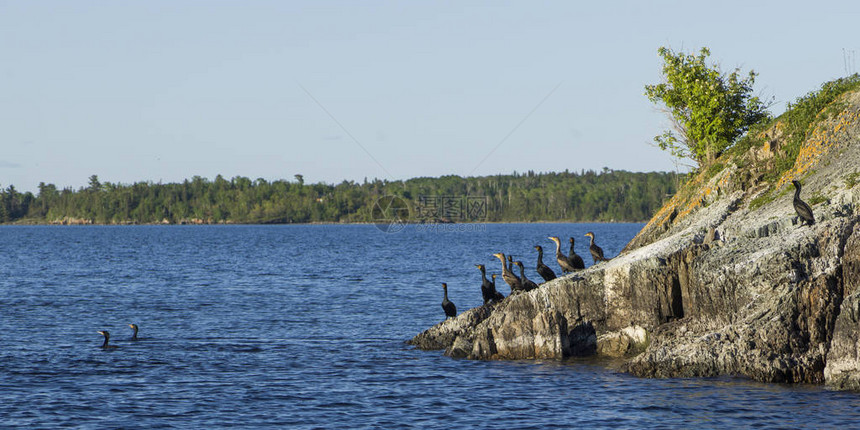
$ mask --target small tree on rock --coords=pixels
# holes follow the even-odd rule
[[[660,148],[671,152],[672,156],[691,159],[699,166],[708,165],[748,130],[750,126],[769,117],[766,105],[757,97],[751,95],[756,73],[752,70],[745,79],[740,78],[738,69],[727,75],[720,72],[718,64],[708,66],[705,62],[711,51],[703,47],[698,55],[686,54],[661,47],[658,51],[664,62],[662,70],[665,82],[655,85],[645,85],[645,95],[654,103],[662,103],[673,124],[673,128],[653,138]]]

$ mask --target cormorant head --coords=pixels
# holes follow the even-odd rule
[[[139,328],[138,327],[136,324],[129,324],[130,329],[131,328],[136,332],[137,332]]]
[[[534,247],[537,251],[542,252],[542,247],[538,245],[535,245]]]
[[[593,241],[594,237],[594,233],[593,232],[589,232],[585,234],[585,236],[590,237]]]
[[[443,289],[447,289],[447,284],[443,282],[442,285]]]
[[[485,270],[485,266],[482,264],[478,264],[474,265],[480,270],[483,271]]]
[[[575,244],[575,241],[573,237],[570,237],[569,240],[570,244],[573,245]]]
[[[505,259],[505,255],[502,253],[497,253],[493,254],[493,256],[499,259],[504,263]]]
[[[549,237],[547,238],[554,242],[558,245],[560,244],[560,241],[558,237]]]
[[[798,189],[802,188],[800,182],[796,180],[791,180],[792,184]]]
[[[513,261],[512,259],[512,255],[509,255],[508,254],[507,259],[509,263]]]
[[[110,336],[109,332],[107,331],[99,331],[97,332],[104,336],[106,340],[109,340]]]
[[[523,263],[520,261],[516,261],[514,262],[513,263],[513,264],[521,268],[523,268]]]
[[[494,273],[491,276],[494,282],[495,282],[495,280],[498,275]]]

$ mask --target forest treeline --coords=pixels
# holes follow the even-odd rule
[[[179,183],[140,182],[132,184],[101,182],[96,175],[90,176],[88,187],[58,189],[55,185],[40,183],[37,194],[17,191],[12,185],[0,190],[0,223],[39,223],[80,222],[101,224],[206,223],[248,223],[374,222],[389,213],[392,201],[383,197],[396,196],[395,202],[406,206],[399,214],[408,221],[572,221],[646,221],[678,187],[680,174],[661,172],[642,173],[604,169],[599,172],[592,171],[551,173],[533,173],[472,177],[446,176],[435,178],[416,178],[403,181],[372,180],[361,183],[346,181],[336,184],[305,184],[302,175],[295,175],[294,181],[239,178],[225,179],[219,174],[213,181],[197,176]]]

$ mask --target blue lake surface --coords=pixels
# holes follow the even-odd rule
[[[443,318],[440,282],[448,282],[450,298],[461,311],[481,304],[480,274],[473,264],[483,263],[496,274],[501,266],[491,253],[502,251],[524,261],[531,279],[541,279],[533,270],[537,243],[548,252],[547,264],[556,269],[549,235],[577,238],[577,251],[590,264],[584,232],[593,231],[608,256],[615,256],[642,224],[457,224],[433,230],[412,225],[397,233],[384,233],[372,225],[229,226],[0,226],[0,426],[26,428],[218,428],[231,426],[297,428],[551,428],[804,427],[825,428],[855,426],[860,422],[860,394],[830,391],[818,386],[770,385],[739,379],[639,379],[616,371],[616,362],[587,359],[553,362],[485,362],[450,359],[438,351],[419,351],[403,343]],[[100,330],[109,330],[114,349],[102,350]],[[129,323],[139,324],[141,341],[131,342]],[[499,279],[500,292],[510,291]]]

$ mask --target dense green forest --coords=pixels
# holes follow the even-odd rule
[[[339,184],[305,184],[300,174],[293,181],[256,179],[237,177],[228,180],[219,175],[213,181],[197,176],[179,183],[138,182],[130,185],[99,181],[97,175],[90,176],[88,187],[58,189],[55,185],[40,183],[38,193],[18,192],[13,185],[0,190],[0,223],[54,223],[67,222],[104,224],[147,223],[299,223],[322,222],[371,222],[379,220],[381,197],[394,196],[406,208],[400,215],[410,222],[431,221],[646,221],[678,187],[680,175],[662,172],[638,173],[605,169],[600,172],[533,173],[474,177],[445,176],[437,178],[417,178],[404,181],[366,180],[362,183],[344,181]]]

